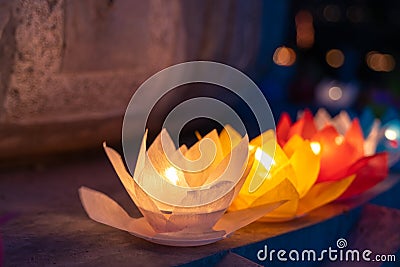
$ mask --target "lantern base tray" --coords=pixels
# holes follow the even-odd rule
[[[142,238],[153,243],[170,246],[184,247],[188,247],[199,246],[210,244],[218,241],[224,239],[225,231],[215,231],[208,233],[201,234],[203,233],[199,233],[193,234],[189,232],[185,238],[180,235],[176,236],[169,234],[158,234],[152,237],[148,236],[140,235],[136,233],[129,233],[137,237]]]

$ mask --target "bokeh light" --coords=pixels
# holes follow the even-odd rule
[[[342,66],[344,62],[345,58],[343,53],[341,50],[337,49],[330,49],[326,54],[326,60],[329,66],[333,67],[334,68],[338,68]]]
[[[337,22],[340,20],[341,16],[341,12],[340,8],[336,5],[328,5],[324,8],[323,13],[323,15],[326,20],[330,22]]]
[[[380,151],[387,151],[389,155],[389,165],[391,166],[395,164],[396,162],[400,160],[400,120],[396,119],[390,121],[383,126],[383,133],[378,146]]]
[[[392,71],[395,67],[395,60],[393,56],[389,54],[384,54],[374,51],[372,51],[366,54],[366,62],[369,68],[375,71],[382,72],[388,72]]]
[[[388,129],[385,130],[385,136],[387,139],[392,141],[397,139],[398,135],[396,131],[393,129],[388,128]]]
[[[283,46],[282,47],[278,47],[275,51],[273,55],[273,62],[280,66],[290,66],[294,64],[296,60],[296,54],[294,50],[290,48]]]
[[[313,18],[312,14],[308,11],[304,10],[300,10],[296,15],[295,17],[296,29],[296,42],[298,47],[303,48],[309,48],[313,46],[314,42],[314,35]]]
[[[334,86],[330,88],[328,92],[329,98],[335,101],[336,101],[342,98],[342,90],[341,88],[337,86]]]
[[[320,82],[316,88],[315,93],[315,100],[317,105],[323,106],[331,109],[332,110],[337,110],[350,107],[354,102],[359,94],[359,84],[352,82],[346,83],[333,80],[324,79]]]

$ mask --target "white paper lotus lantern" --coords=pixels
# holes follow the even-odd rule
[[[81,201],[88,215],[94,220],[132,233],[137,236],[156,243],[179,246],[191,246],[211,243],[224,238],[234,231],[256,220],[285,202],[279,201],[251,209],[224,214],[240,190],[249,171],[251,165],[248,161],[248,139],[247,134],[242,138],[237,132],[227,125],[219,136],[216,130],[212,131],[189,149],[185,146],[176,149],[166,130],[162,130],[151,146],[146,152],[146,132],[144,135],[133,177],[128,173],[120,156],[116,151],[104,145],[106,153],[126,190],[144,217],[137,219],[130,218],[118,204],[102,193],[83,187],[80,190]]]

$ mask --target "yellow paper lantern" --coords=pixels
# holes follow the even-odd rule
[[[263,138],[257,137],[250,142],[250,146],[256,151],[250,156],[254,157],[253,165],[247,178],[242,188],[229,209],[231,211],[236,211],[263,205],[278,200],[287,200],[289,201],[270,213],[265,215],[261,220],[266,221],[286,221],[302,215],[312,210],[322,206],[334,200],[344,192],[354,179],[354,175],[339,181],[329,182],[315,184],[318,177],[320,165],[320,147],[316,144],[304,139],[297,135],[290,138],[283,148],[277,143],[274,132],[271,130],[263,133]],[[272,141],[276,144],[275,155],[266,149]],[[270,165],[264,163],[269,157],[274,161],[269,171],[268,167]],[[265,143],[259,143],[263,139]]]

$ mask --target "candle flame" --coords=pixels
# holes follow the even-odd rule
[[[312,142],[311,141],[310,146],[314,154],[316,155],[320,154],[321,150],[321,146],[319,142]]]
[[[168,180],[170,182],[175,185],[177,185],[177,183],[179,179],[177,170],[173,167],[170,167],[165,170],[165,176]]]

